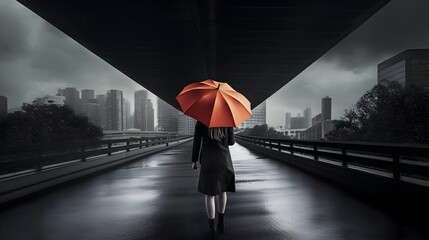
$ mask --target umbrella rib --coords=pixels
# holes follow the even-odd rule
[[[223,93],[224,93],[236,100],[236,101],[241,102],[240,99],[239,99],[234,96],[230,94],[226,91],[223,91]],[[248,113],[252,115],[251,109],[249,113],[249,110],[246,108],[245,108]],[[247,100],[244,96],[242,97],[245,98]],[[236,93],[238,93],[237,91]]]
[[[233,116],[234,124],[235,125],[236,125],[235,120],[231,107],[230,108],[229,104],[227,104],[229,112],[230,112],[231,116]],[[219,91],[224,99],[226,102],[226,100],[223,94],[225,94],[221,91]]]

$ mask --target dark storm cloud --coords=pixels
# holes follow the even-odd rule
[[[109,89],[116,89],[123,90],[126,98],[132,100],[133,91],[143,88],[111,66],[29,10],[14,0],[1,0],[0,5],[0,95],[8,96],[9,108],[13,108],[21,106],[23,102],[30,102],[36,98],[46,95],[55,95],[58,88],[75,87],[79,90],[87,88],[96,90],[96,94],[104,94]]]
[[[0,4],[0,57],[0,61],[14,61],[18,57],[26,54],[29,48],[29,40],[27,36],[29,30],[29,26],[25,22],[25,18],[20,18],[20,11],[13,7],[11,3],[3,0]]]

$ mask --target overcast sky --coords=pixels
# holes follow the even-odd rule
[[[270,126],[284,125],[284,112],[291,112],[293,117],[307,106],[312,108],[313,116],[320,112],[321,98],[328,95],[333,99],[333,118],[339,118],[347,107],[355,103],[366,91],[371,89],[377,82],[377,64],[407,49],[416,48],[429,48],[429,0],[393,0],[346,38],[303,72],[267,100],[267,121]],[[123,90],[126,98],[132,101],[134,91],[144,88],[139,85],[47,23],[35,14],[14,0],[0,0],[0,95],[7,96],[9,108],[19,107],[24,102],[30,102],[36,98],[49,94],[54,95],[58,88],[75,87],[79,89],[94,89],[97,94],[105,93],[109,89]]]

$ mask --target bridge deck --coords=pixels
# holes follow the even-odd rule
[[[203,196],[196,191],[198,174],[190,168],[190,159],[191,143],[187,143],[161,153],[147,157],[122,167],[80,181],[42,195],[0,212],[0,239],[80,239],[206,239],[207,221],[204,208]],[[311,176],[273,160],[256,154],[237,144],[231,148],[237,181],[237,192],[228,194],[229,200],[226,215],[226,233],[218,239],[378,239],[424,239],[425,236],[403,223],[390,217],[317,178]]]

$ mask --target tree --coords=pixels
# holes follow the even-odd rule
[[[256,125],[252,128],[246,128],[243,133],[245,135],[262,137],[277,138],[287,138],[289,137],[284,135],[280,132],[278,132],[272,127],[268,128],[268,126],[267,124],[263,124],[261,125]]]
[[[89,122],[88,118],[81,115],[77,115],[67,106],[48,105],[38,104],[35,100],[32,104],[23,103],[22,111],[18,111],[5,115],[0,118],[0,142],[1,146],[40,144],[48,144],[74,140],[84,140],[99,139],[103,134],[101,128]]]
[[[415,86],[402,87],[398,82],[384,82],[373,87],[370,91],[366,92],[354,106],[346,110],[340,121],[336,121],[334,130],[328,133],[326,138],[330,140],[351,141],[385,142],[398,143],[429,143],[429,93],[421,87]]]

